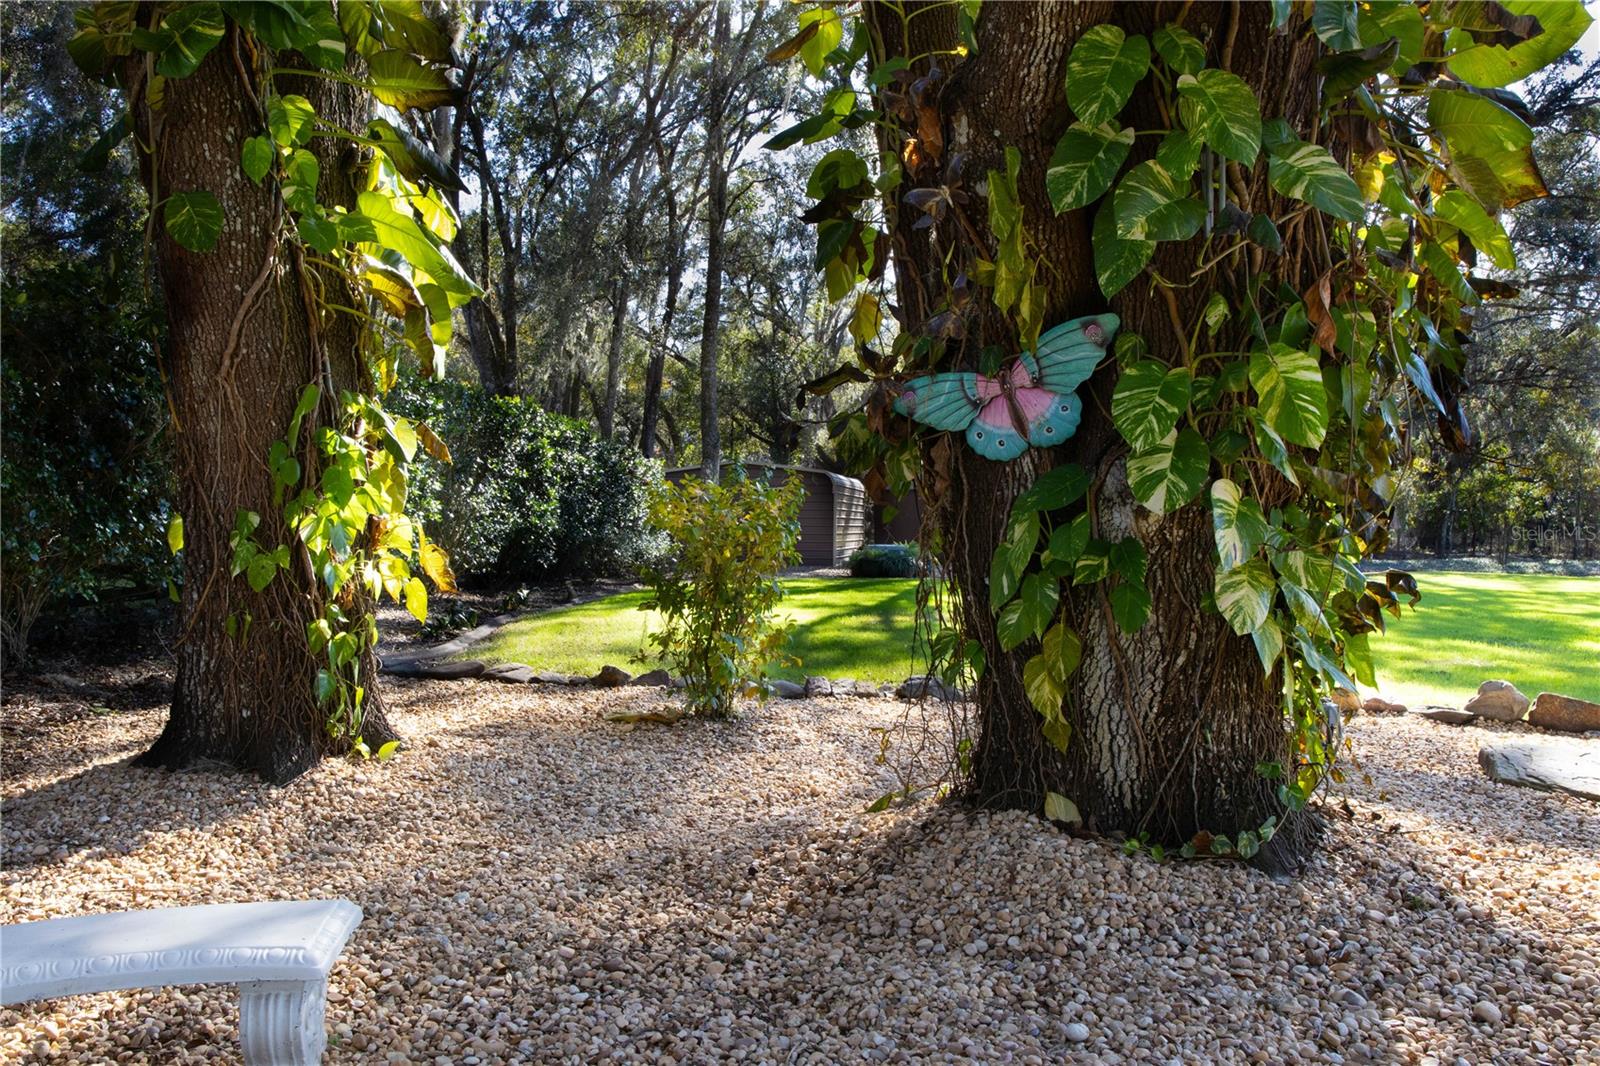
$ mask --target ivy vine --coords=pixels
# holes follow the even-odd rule
[[[1419,592],[1407,573],[1368,578],[1357,564],[1382,549],[1409,421],[1430,410],[1448,441],[1467,433],[1456,395],[1474,307],[1510,288],[1480,268],[1515,266],[1501,211],[1545,192],[1518,99],[1503,87],[1558,58],[1591,21],[1577,0],[1491,4],[1415,4],[1405,0],[1272,2],[1272,32],[1317,38],[1322,101],[1316,130],[1299,131],[1269,112],[1221,51],[1174,21],[1146,38],[1110,24],[1091,27],[1071,47],[1059,92],[1072,117],[1043,170],[1054,212],[1091,211],[1095,277],[1106,300],[1137,283],[1168,304],[1184,349],[1163,359],[1130,332],[1117,337],[1111,420],[1128,447],[1127,480],[1138,505],[1159,516],[1193,505],[1209,507],[1217,546],[1211,603],[1237,634],[1252,638],[1266,679],[1279,678],[1285,719],[1295,727],[1295,765],[1257,767],[1292,813],[1335,773],[1340,734],[1323,701],[1332,688],[1376,683],[1368,637]],[[866,405],[833,424],[836,446],[870,476],[903,493],[917,478],[924,442],[885,413],[900,381],[946,364],[974,310],[976,288],[1015,326],[1016,351],[1034,348],[1052,270],[1029,237],[1016,184],[1023,161],[1014,147],[985,176],[989,238],[975,232],[960,158],[948,158],[936,101],[949,64],[977,50],[981,0],[913,7],[884,0],[903,28],[932,8],[953,8],[963,44],[946,55],[891,55],[865,18],[845,43],[846,4],[802,12],[798,33],[768,60],[799,59],[826,87],[821,109],[771,139],[769,149],[841,139],[867,124],[877,129],[881,153],[835,147],[816,165],[808,189],[830,299],[854,299],[857,319],[874,324],[882,306],[888,223],[899,210],[969,246],[973,267],[948,271],[923,323],[902,322],[887,351],[875,350],[876,330],[860,330],[858,359],[809,385],[819,395],[848,382],[871,383]],[[1002,649],[1032,648],[1023,677],[1047,738],[1065,751],[1071,734],[1061,709],[1083,648],[1059,609],[1063,586],[1103,582],[1118,626],[1137,632],[1151,609],[1140,542],[1097,538],[1091,477],[1072,463],[1053,468],[1016,500],[988,582]],[[1243,299],[1231,304],[1218,287],[1193,322],[1181,320],[1171,293],[1225,273]],[[1276,820],[1238,835],[1191,842],[1189,854],[1250,854],[1271,836]],[[1289,245],[1310,249],[1319,264],[1315,283],[1299,292],[1278,271]],[[1189,276],[1165,278],[1152,263],[1164,241],[1194,252]],[[1136,129],[1118,119],[1136,92],[1155,100],[1161,128]],[[1248,179],[1264,170],[1269,189],[1295,205],[1276,214],[1250,207]],[[933,645],[970,662],[960,638],[948,633]],[[1153,155],[1129,166],[1135,144],[1155,138]],[[977,357],[986,374],[1006,353],[986,350]]]
[[[427,579],[442,590],[455,588],[447,556],[405,512],[408,469],[420,451],[449,462],[449,450],[427,425],[388,413],[382,402],[408,352],[425,376],[442,377],[454,310],[481,292],[448,251],[460,222],[441,190],[460,187],[459,179],[401,123],[402,114],[455,102],[450,41],[415,0],[277,0],[146,5],[103,0],[75,12],[78,28],[68,50],[84,72],[111,84],[123,80],[125,57],[143,52],[150,66],[143,104],[159,112],[169,82],[192,75],[235,25],[244,42],[234,58],[250,67],[261,131],[241,144],[239,166],[251,182],[274,189],[282,208],[276,241],[306,302],[314,339],[326,316],[347,315],[359,321],[359,388],[337,390],[325,352],[320,375],[304,384],[290,422],[265,458],[291,544],[263,543],[259,513],[238,511],[230,539],[232,576],[260,596],[292,566],[302,566],[314,584],[307,610],[306,644],[320,666],[313,683],[329,735],[358,753],[389,757],[395,741],[370,754],[362,738],[363,706],[371,679],[360,676],[361,655],[378,641],[370,604],[386,595],[423,621],[427,613]],[[194,253],[214,250],[226,219],[214,192],[197,189],[152,194],[152,206],[172,240]],[[328,78],[369,92],[387,109],[361,129],[347,129],[318,112],[307,97],[278,89],[284,76]],[[355,208],[319,203],[320,164],[306,146],[316,138],[336,138],[361,147]],[[239,610],[226,620],[230,639],[248,640],[251,613]],[[127,116],[103,138],[106,152],[133,127]],[[167,538],[174,553],[183,547],[182,518],[177,516]],[[307,67],[282,65],[288,53],[298,53]]]

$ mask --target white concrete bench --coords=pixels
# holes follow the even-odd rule
[[[244,1061],[252,1066],[302,1066],[319,1062],[327,1039],[323,1028],[327,976],[362,916],[359,906],[344,900],[228,904],[110,913],[0,926],[0,1004],[124,989],[188,984],[238,984],[241,990],[240,1031]]]

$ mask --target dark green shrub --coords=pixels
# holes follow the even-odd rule
[[[778,659],[790,627],[775,623],[774,610],[783,594],[777,573],[798,561],[799,511],[803,495],[802,479],[792,478],[779,487],[740,478],[721,485],[687,477],[679,484],[663,483],[649,501],[649,524],[669,537],[671,547],[665,560],[644,570],[652,595],[641,608],[660,612],[662,626],[647,639],[683,678],[690,711],[717,717],[732,717],[740,693],[767,694],[763,670]]]
[[[3,411],[3,461],[0,465],[0,603],[0,645],[9,664],[25,661],[31,628],[44,607],[67,596],[94,599],[109,587],[159,590],[173,569],[164,536],[171,471],[161,440],[166,411],[153,345],[108,294],[117,286],[98,268],[79,260],[34,267],[5,277],[0,334],[0,407]]]
[[[450,556],[457,575],[475,582],[499,584],[573,575],[618,575],[632,573],[656,550],[660,540],[649,532],[645,519],[646,493],[661,477],[659,465],[638,455],[624,444],[600,441],[584,423],[551,414],[521,399],[489,396],[476,386],[447,381],[436,384],[407,383],[391,401],[391,409],[426,423],[447,444],[453,462],[420,464],[413,474],[409,509]]]
[[[912,544],[875,544],[864,546],[853,553],[848,561],[851,577],[878,578],[909,578],[918,576],[920,569],[917,547]]]

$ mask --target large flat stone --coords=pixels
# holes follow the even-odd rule
[[[509,662],[495,664],[486,668],[483,672],[482,677],[488,680],[495,680],[507,683],[526,684],[535,681],[535,674],[531,667],[521,663]]]
[[[1488,776],[1495,781],[1547,791],[1561,792],[1600,802],[1600,744],[1572,739],[1538,737],[1521,741],[1482,747],[1479,753],[1480,765]]]
[[[1600,730],[1600,704],[1550,692],[1542,692],[1535,699],[1527,719],[1530,724],[1543,728],[1569,732],[1586,732]]]
[[[1439,706],[1429,706],[1413,712],[1416,716],[1451,725],[1463,725],[1473,721],[1476,715],[1470,712],[1454,708]]]
[[[418,664],[418,676],[435,679],[450,680],[475,678],[484,674],[486,666],[482,661],[470,659],[466,660],[441,662],[426,662]]]

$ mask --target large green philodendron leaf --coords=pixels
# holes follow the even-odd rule
[[[1107,23],[1090,27],[1075,43],[1068,61],[1065,86],[1068,103],[1081,122],[1092,126],[1110,121],[1128,101],[1136,84],[1148,70],[1150,58],[1149,42],[1141,35],[1126,36],[1121,28]]]
[[[1270,528],[1257,501],[1243,496],[1237,484],[1229,479],[1219,479],[1211,485],[1212,510],[1214,533],[1219,555],[1219,570],[1230,570],[1248,561],[1267,540]]]
[[[443,69],[425,65],[408,53],[392,49],[378,52],[368,58],[369,80],[374,95],[382,102],[403,112],[410,109],[427,110],[454,104],[459,94]]]
[[[1269,155],[1269,183],[1279,193],[1311,204],[1328,215],[1350,222],[1360,222],[1364,212],[1364,205],[1358,185],[1325,148],[1311,143],[1296,141],[1270,149]]]
[[[1319,447],[1326,433],[1329,418],[1327,395],[1318,361],[1306,351],[1301,351],[1280,343],[1272,343],[1268,349],[1251,353],[1249,364],[1249,379],[1258,396],[1258,407],[1267,425],[1286,441],[1308,447]]]
[[[1156,245],[1154,240],[1122,239],[1118,234],[1113,199],[1104,199],[1095,216],[1092,238],[1096,276],[1103,293],[1108,300],[1139,275],[1152,256]]]
[[[1205,145],[1204,138],[1192,130],[1174,129],[1164,134],[1157,150],[1156,161],[1177,180],[1186,181],[1192,177],[1198,168]]]
[[[1057,214],[1086,206],[1104,195],[1109,189],[1135,141],[1134,130],[1130,127],[1119,130],[1109,124],[1093,126],[1075,122],[1058,141],[1046,172],[1046,188]]]
[[[1127,460],[1127,475],[1130,488],[1136,500],[1148,509],[1159,514],[1175,510],[1192,500],[1202,489],[1209,471],[1210,453],[1205,439],[1195,430],[1188,427],[1170,434],[1151,448],[1133,453]]]
[[[1238,635],[1254,633],[1267,619],[1276,587],[1276,583],[1266,560],[1253,559],[1239,566],[1226,570],[1219,570],[1215,577],[1214,591],[1218,610]]]
[[[1112,401],[1112,418],[1115,426],[1134,451],[1142,451],[1152,448],[1173,432],[1190,398],[1191,375],[1185,367],[1172,368],[1155,361],[1147,360],[1136,363],[1122,371],[1114,390]]]
[[[249,138],[245,141],[241,150],[241,167],[254,184],[260,185],[276,157],[276,150],[271,140],[265,136],[258,135]]]
[[[308,142],[314,128],[317,112],[306,97],[293,94],[272,97],[268,102],[267,117],[269,131],[276,142],[285,147],[304,145]]]
[[[1005,540],[993,556],[990,574],[990,610],[999,610],[1018,590],[1024,572],[1038,542],[1041,526],[1038,511],[1025,510],[1013,515],[1007,527]]]
[[[405,128],[397,126],[385,119],[377,118],[369,122],[368,135],[379,143],[382,150],[402,176],[417,184],[430,183],[441,188],[466,191],[466,187],[453,169],[426,144]]]
[[[1508,270],[1516,268],[1516,258],[1508,236],[1501,223],[1487,212],[1474,200],[1459,190],[1450,190],[1434,198],[1435,215],[1468,235],[1476,248],[1487,254],[1497,267]]]
[[[1357,21],[1360,40],[1370,45],[1378,45],[1391,38],[1398,43],[1398,49],[1388,72],[1401,75],[1419,60],[1423,53],[1426,25],[1420,9],[1409,0],[1391,0],[1385,3],[1365,5],[1358,13]]]
[[[1496,44],[1480,44],[1457,53],[1449,61],[1450,72],[1461,81],[1484,88],[1504,87],[1527,76],[1548,65],[1576,44],[1594,20],[1580,0],[1503,0],[1501,6],[1514,15],[1534,15],[1538,20],[1543,32],[1509,47]]]
[[[1059,584],[1056,579],[1036,573],[1027,575],[1023,582],[1018,596],[1003,607],[997,619],[996,633],[1004,650],[1012,650],[1031,637],[1042,635],[1050,623],[1059,602]]]
[[[167,14],[158,30],[134,29],[133,41],[136,46],[156,53],[156,72],[168,78],[184,78],[194,73],[206,56],[221,40],[226,30],[226,20],[218,3],[194,3],[181,6]]]
[[[843,24],[838,12],[825,8],[817,8],[800,14],[798,24],[802,32],[815,23],[816,30],[803,41],[799,50],[802,62],[813,76],[821,76],[825,68],[825,59],[843,40]]]
[[[1428,93],[1427,118],[1431,131],[1444,142],[1448,154],[1450,176],[1490,214],[1548,193],[1532,152],[1533,130],[1512,112],[1488,98],[1460,89],[1435,88]]]
[[[1205,220],[1205,210],[1200,201],[1191,195],[1187,183],[1178,181],[1155,161],[1149,160],[1136,165],[1119,182],[1114,197],[1117,236],[1123,240],[1186,240],[1197,232]]]
[[[1204,44],[1190,32],[1177,25],[1169,25],[1156,30],[1153,36],[1153,44],[1161,59],[1177,74],[1196,74],[1205,66],[1206,52]]]
[[[1334,51],[1345,51],[1360,48],[1362,43],[1358,27],[1358,5],[1355,0],[1315,0],[1312,11],[1312,27],[1318,38]]]
[[[1276,619],[1270,617],[1250,633],[1265,674],[1270,675],[1274,664],[1282,653],[1284,642],[1282,630]]]
[[[368,191],[358,195],[358,213],[372,224],[378,245],[396,250],[414,267],[423,271],[448,294],[452,306],[460,306],[475,296],[481,295],[481,291],[450,253],[432,242],[414,219],[395,210],[389,198],[380,193]]]
[[[185,249],[195,252],[208,252],[215,248],[224,222],[224,214],[216,197],[207,190],[173,193],[166,201],[164,207],[165,227],[170,236]]]
[[[1358,86],[1390,68],[1399,54],[1400,44],[1398,39],[1391,37],[1367,48],[1333,54],[1318,61],[1317,68],[1323,75],[1323,100],[1331,104],[1336,103]]]
[[[296,50],[320,69],[344,70],[346,58],[345,33],[331,5],[315,0],[246,0],[227,4],[227,12],[273,50]]]
[[[1186,127],[1201,134],[1208,145],[1223,156],[1248,166],[1254,163],[1261,147],[1261,118],[1259,104],[1254,93],[1242,79],[1226,71],[1208,67],[1195,75],[1181,75],[1177,82],[1180,115]]]

